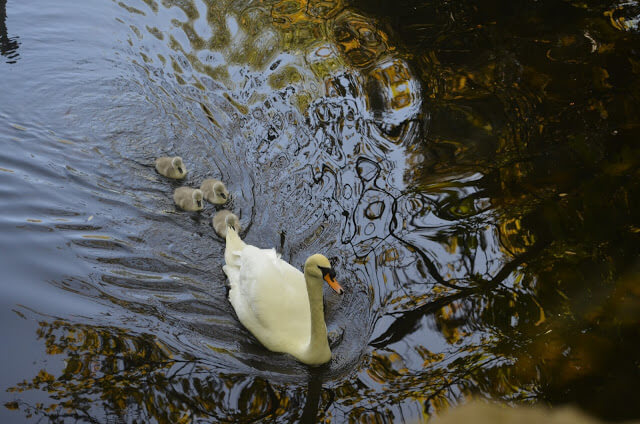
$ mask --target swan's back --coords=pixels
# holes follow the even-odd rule
[[[303,273],[279,258],[274,249],[261,249],[244,243],[233,229],[228,228],[224,271],[229,279],[230,285],[229,299],[243,325],[250,330],[259,341],[272,351],[290,352],[308,344],[310,335],[310,311],[306,285]]]

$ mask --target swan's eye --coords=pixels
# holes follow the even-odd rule
[[[327,275],[328,275],[333,279],[335,279],[336,275],[336,273],[334,269],[325,267],[318,266],[319,269],[321,270],[323,277]]]

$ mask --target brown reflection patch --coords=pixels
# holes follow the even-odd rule
[[[499,223],[499,238],[504,252],[512,256],[524,253],[528,248],[534,244],[535,238],[531,232],[522,228],[520,217],[508,217]]]
[[[372,65],[376,59],[389,50],[386,34],[379,30],[365,17],[348,10],[339,14],[335,19],[332,29],[332,35],[336,44],[346,59],[354,66],[361,68],[366,68]]]
[[[306,21],[309,19],[305,12],[307,5],[307,0],[283,0],[273,4],[271,11],[271,15],[273,19],[273,23],[277,26],[286,29],[298,23]]]
[[[313,17],[319,18],[326,19],[330,18],[334,16],[344,8],[344,0],[309,0],[307,8],[307,14]]]
[[[390,63],[377,67],[371,72],[371,76],[378,81],[382,89],[389,98],[387,102],[391,109],[398,110],[409,106],[415,102],[419,94],[412,91],[411,80],[412,79],[407,66],[401,60],[395,60]]]

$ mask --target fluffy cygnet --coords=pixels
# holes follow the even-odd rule
[[[155,166],[156,170],[162,175],[169,178],[180,179],[185,178],[187,171],[185,166],[181,157],[177,156],[173,157],[161,157],[156,159]]]
[[[177,206],[184,210],[189,211],[199,211],[203,209],[203,192],[199,189],[195,189],[187,187],[180,187],[175,190],[173,198]]]
[[[240,232],[241,230],[240,222],[238,217],[230,211],[225,209],[220,211],[215,214],[212,220],[212,224],[215,231],[221,238],[226,238],[227,232],[227,227],[232,227],[236,232]]]
[[[229,193],[226,188],[223,182],[219,180],[215,179],[205,179],[202,183],[200,188],[205,196],[205,199],[214,204],[223,204],[227,202],[229,198]]]

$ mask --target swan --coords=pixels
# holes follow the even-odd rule
[[[227,228],[224,271],[230,283],[229,299],[241,323],[268,349],[275,352],[289,353],[301,362],[310,365],[322,365],[331,359],[323,308],[323,282],[327,282],[337,293],[342,294],[343,290],[335,279],[335,273],[326,257],[320,254],[314,254],[307,259],[304,266],[304,274],[280,258],[274,249],[262,249],[244,243],[232,227]]]
[[[216,233],[221,237],[226,238],[227,230],[228,226],[233,228],[236,232],[240,232],[241,228],[239,220],[237,216],[228,210],[225,209],[220,211],[215,214],[212,220],[212,225]]]
[[[187,171],[185,166],[181,157],[176,156],[174,157],[161,157],[156,159],[155,166],[156,170],[162,175],[169,178],[180,179],[184,179],[186,175]]]
[[[205,199],[214,204],[223,204],[227,202],[229,198],[229,193],[226,188],[223,182],[219,180],[215,179],[205,179],[201,184],[200,188],[204,194]]]
[[[173,197],[175,202],[177,206],[184,210],[191,211],[199,211],[203,209],[203,192],[199,189],[195,189],[187,187],[180,187],[175,190]]]

